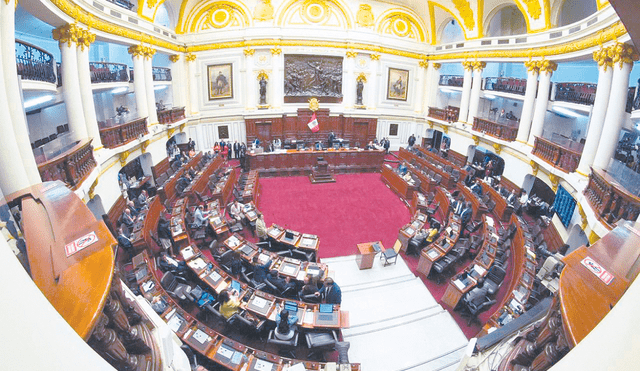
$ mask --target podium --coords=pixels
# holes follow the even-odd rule
[[[378,242],[373,242],[357,244],[358,251],[359,253],[356,257],[356,262],[360,270],[368,269],[372,268],[374,260],[378,252],[384,252],[384,248],[381,242],[377,241]]]
[[[311,174],[309,176],[310,180],[312,184],[323,183],[331,183],[335,182],[333,175],[328,169],[328,162],[322,157],[317,157],[316,161],[316,165],[313,169]]]

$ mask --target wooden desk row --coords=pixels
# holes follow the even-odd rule
[[[217,156],[205,165],[197,174],[189,185],[185,188],[184,193],[191,193],[196,192],[199,194],[203,194],[208,190],[208,186],[209,178],[213,173],[224,165],[225,161],[222,156]]]
[[[294,248],[317,253],[319,248],[319,238],[317,235],[305,234],[295,231],[285,229],[273,223],[267,230],[267,234],[271,239],[292,249]],[[291,235],[291,239],[287,235],[287,231]]]
[[[251,170],[248,174],[247,181],[242,191],[242,203],[247,203],[251,202],[257,206],[260,192],[259,176],[259,172],[256,170]]]
[[[381,179],[397,194],[404,200],[410,202],[413,196],[413,193],[419,188],[414,184],[410,184],[405,180],[392,168],[387,164],[382,165]]]
[[[400,228],[399,232],[398,239],[401,243],[401,251],[406,251],[408,244],[409,240],[417,234],[417,232],[424,228],[424,227],[427,222],[427,215],[417,212],[409,223],[404,226]]]
[[[345,149],[337,150],[330,149],[323,151],[305,151],[289,150],[285,152],[273,153],[262,153],[258,154],[248,153],[246,157],[246,165],[248,169],[257,170],[263,173],[267,172],[271,169],[270,175],[307,175],[311,173],[313,166],[315,166],[317,158],[322,157],[327,161],[331,170],[339,172],[377,172],[384,160],[385,152],[382,150],[371,150]]]
[[[508,221],[513,213],[514,209],[509,205],[504,197],[496,190],[492,186],[485,182],[481,180],[481,186],[484,194],[488,194],[490,198],[496,204],[492,212],[502,221]]]
[[[466,172],[442,158],[434,154],[417,146],[417,150],[423,157],[418,156],[418,155],[403,148],[400,148],[399,153],[399,158],[411,164],[415,164],[414,166],[420,165],[422,167],[426,167],[430,169],[441,176],[442,178],[440,185],[448,189],[454,188],[456,183],[454,176],[450,172],[444,171],[448,164],[452,169],[456,169],[460,171],[459,179],[463,179],[466,173]]]
[[[221,201],[221,207],[223,208],[234,200],[233,192],[237,179],[237,174],[235,168],[230,168],[230,171],[221,179],[217,182],[215,188],[212,192],[212,198]]]
[[[150,302],[159,295],[169,306],[161,316],[169,327],[179,338],[201,354],[211,360],[231,370],[261,371],[265,370],[282,371],[285,366],[290,366],[302,362],[306,370],[319,371],[326,370],[327,364],[318,362],[302,361],[281,357],[277,355],[248,347],[229,338],[208,327],[180,307],[161,286],[160,281],[155,275],[156,270],[153,262],[146,251],[137,257],[134,266],[137,282],[145,298]],[[348,370],[353,371],[360,371],[360,364],[351,364]]]
[[[177,194],[176,187],[178,179],[182,176],[184,172],[198,164],[204,153],[200,152],[197,155],[190,159],[188,163],[182,166],[181,168],[168,178],[166,182],[162,185],[158,185],[158,189],[157,191],[160,198],[163,203],[167,200],[173,199]]]
[[[311,304],[277,297],[273,295],[256,290],[243,283],[237,281],[220,268],[196,247],[188,246],[180,251],[188,266],[206,285],[218,294],[223,290],[229,288],[235,280],[241,286],[240,297],[243,302],[243,308],[259,318],[274,321],[277,307],[284,307],[285,302],[296,302],[298,309],[298,325],[303,328],[310,329],[339,329],[343,327],[348,327],[348,313],[340,310],[339,305],[334,305],[334,311],[328,316],[331,318],[324,318],[319,311],[319,304]],[[289,261],[274,262],[274,268],[285,275],[292,274],[298,277],[296,272],[289,271],[290,268],[297,270],[301,267]],[[265,263],[269,260],[269,256],[256,251],[257,254],[261,254],[260,259]],[[276,263],[281,265],[275,268]],[[303,270],[299,271],[307,275]]]
[[[458,183],[458,188],[463,196],[465,200],[471,202],[473,210],[473,215],[471,220],[477,220],[481,218],[483,214],[485,214],[488,210],[487,206],[482,199],[478,197],[475,193],[472,192],[470,188],[466,186],[462,183]]]

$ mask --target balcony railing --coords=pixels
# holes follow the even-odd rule
[[[99,128],[101,141],[106,148],[114,148],[128,143],[136,139],[141,136],[148,134],[147,122],[147,118],[141,118],[130,122],[110,127]]]
[[[449,122],[457,122],[459,115],[459,107],[448,106],[444,109],[433,107],[429,107],[428,114],[429,117]]]
[[[583,144],[568,140],[563,140],[562,143],[556,143],[540,137],[536,137],[532,154],[540,158],[551,165],[568,173],[574,172],[579,164],[583,147]]]
[[[57,87],[61,87],[62,85],[61,68],[61,64],[62,63],[58,62],[56,64],[56,71]]]
[[[499,123],[476,117],[474,117],[474,121],[472,129],[476,131],[481,132],[496,138],[511,142],[516,140],[519,125],[517,121],[507,120],[503,123]]]
[[[180,108],[175,108],[163,110],[157,112],[158,118],[160,124],[171,124],[179,121],[185,118],[185,107],[178,107]]]
[[[525,94],[527,81],[526,79],[509,78],[495,77],[489,77],[485,79],[485,85],[484,90],[496,91],[509,93],[523,95]]]
[[[55,65],[53,55],[33,45],[17,40],[16,39],[15,46],[17,72],[23,79],[28,80],[40,81],[52,83],[56,83]]]
[[[92,83],[119,82],[129,82],[129,76],[127,72],[127,68],[128,68],[126,64],[103,62],[90,62],[89,65]]]
[[[629,87],[628,90],[627,101],[626,105],[626,109],[625,109],[627,113],[631,113],[633,109],[635,93],[636,93],[636,87]]]
[[[440,75],[439,85],[442,86],[462,87],[463,85],[464,78],[463,76],[455,75],[442,75],[441,77]]]
[[[630,220],[636,220],[640,214],[640,199],[630,193],[610,176],[607,172],[593,168],[589,178],[589,182],[584,192],[585,196],[601,222],[602,222],[611,230],[614,224],[621,219]]]
[[[596,96],[597,84],[579,83],[568,82],[564,83],[556,83],[556,91],[555,100],[586,105],[593,105]]]
[[[106,0],[120,7],[130,10],[132,10],[132,9],[135,5],[127,0]]]
[[[172,81],[171,70],[172,69],[160,67],[153,67],[152,70],[153,77],[153,81]]]
[[[54,158],[43,163],[38,164],[38,168],[43,182],[59,180],[62,181],[75,191],[78,187],[97,165],[93,155],[93,147],[91,144],[91,139],[84,139],[79,142],[69,150]]]

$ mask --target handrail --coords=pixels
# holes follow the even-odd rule
[[[574,172],[579,164],[582,152],[583,146],[582,144],[568,140],[561,144],[553,142],[543,138],[535,137],[534,149],[533,149],[532,154],[540,158],[555,167],[568,173]]]
[[[185,118],[185,107],[181,107],[177,108],[174,108],[166,110],[157,111],[158,119],[159,123],[167,125],[177,122]]]
[[[584,191],[585,196],[595,213],[597,217],[610,231],[618,221],[622,219],[633,221],[637,219],[640,214],[640,198],[630,193],[612,177],[604,171],[599,169],[592,169],[589,178],[588,184]]]
[[[153,77],[153,81],[172,81],[171,69],[170,68],[158,67],[153,67],[152,70]]]
[[[54,67],[55,65],[53,55],[36,46],[19,40],[15,40],[15,48],[17,72],[23,79],[28,80],[40,81],[52,83],[56,83],[56,75]]]
[[[129,77],[127,71],[127,64],[104,62],[90,62],[89,64],[91,79],[91,83],[116,82],[129,82]]]
[[[63,154],[43,163],[37,165],[43,182],[59,180],[63,182],[73,190],[77,189],[78,187],[97,165],[93,153],[93,148],[91,144],[92,139],[83,139],[68,151]]]
[[[555,100],[587,105],[593,105],[596,96],[597,84],[593,84],[577,82],[566,82],[562,83],[556,83],[556,91]]]
[[[132,10],[135,5],[127,0],[106,0],[109,2],[123,8],[130,10]]]
[[[429,107],[427,116],[437,119],[449,122],[454,122],[458,121],[459,113],[459,107],[449,106],[443,109],[435,107]]]
[[[101,141],[106,148],[114,148],[128,143],[136,139],[141,136],[148,134],[147,122],[147,118],[141,118],[130,122],[111,127],[101,128],[99,129]]]
[[[474,117],[474,121],[472,129],[475,131],[482,132],[496,138],[504,140],[510,142],[515,141],[517,134],[519,128],[516,121],[516,125],[511,125],[508,123],[501,123],[495,122],[485,119]],[[514,123],[514,120],[509,122]]]
[[[463,85],[464,77],[460,75],[442,75],[441,77],[440,75],[439,85],[442,86],[462,87]]]
[[[526,89],[527,79],[510,78],[496,77],[487,77],[485,80],[484,90],[498,91],[503,92],[515,94],[524,95]]]

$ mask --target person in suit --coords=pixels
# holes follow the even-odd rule
[[[118,230],[117,242],[123,249],[128,255],[128,257],[129,261],[133,257],[134,249],[133,245],[129,237],[125,232],[123,227],[121,226]]]
[[[452,205],[452,209],[454,214],[460,216],[466,205],[464,200],[461,196],[458,200],[454,201]]]
[[[327,277],[324,281],[324,285],[316,294],[316,296],[323,297],[325,303],[330,304],[341,304],[341,290],[339,286],[335,283],[331,277]]]
[[[256,282],[260,283],[262,282],[269,277],[269,269],[272,263],[272,259],[276,257],[272,255],[272,256],[270,260],[269,260],[265,263],[261,265],[258,265],[258,258],[259,254],[258,254],[255,259],[256,264],[254,268],[254,274],[253,278]]]
[[[461,237],[462,235],[466,228],[466,226],[471,220],[473,211],[471,202],[467,202],[465,208],[462,212],[460,216],[461,220]]]
[[[189,150],[195,150],[195,140],[194,142],[192,138],[189,138],[188,144],[187,146]]]
[[[477,178],[475,183],[470,187],[471,191],[477,196],[479,197],[482,196],[482,187],[480,183],[481,179],[479,178]]]
[[[194,224],[198,227],[206,226],[208,223],[208,212],[205,211],[203,205],[199,205],[196,209],[194,213]]]
[[[141,207],[147,206],[148,204],[149,198],[146,190],[142,190],[140,194],[137,199],[138,203],[140,206]]]
[[[412,134],[408,139],[408,148],[406,149],[411,149],[414,145],[416,140],[415,136]]]
[[[388,138],[385,138],[384,141],[384,146],[383,146],[385,150],[385,151],[388,155],[389,151],[390,145],[390,142]]]
[[[335,135],[332,130],[332,132],[329,133],[328,138],[328,142],[329,148],[332,148],[334,140],[335,140]]]
[[[132,214],[130,209],[126,207],[123,213],[121,220],[122,218],[122,224],[124,224],[127,228],[131,230],[133,227],[135,223],[135,218]]]
[[[240,157],[240,151],[241,147],[240,145],[236,140],[233,145],[234,157],[235,159],[239,159]]]

